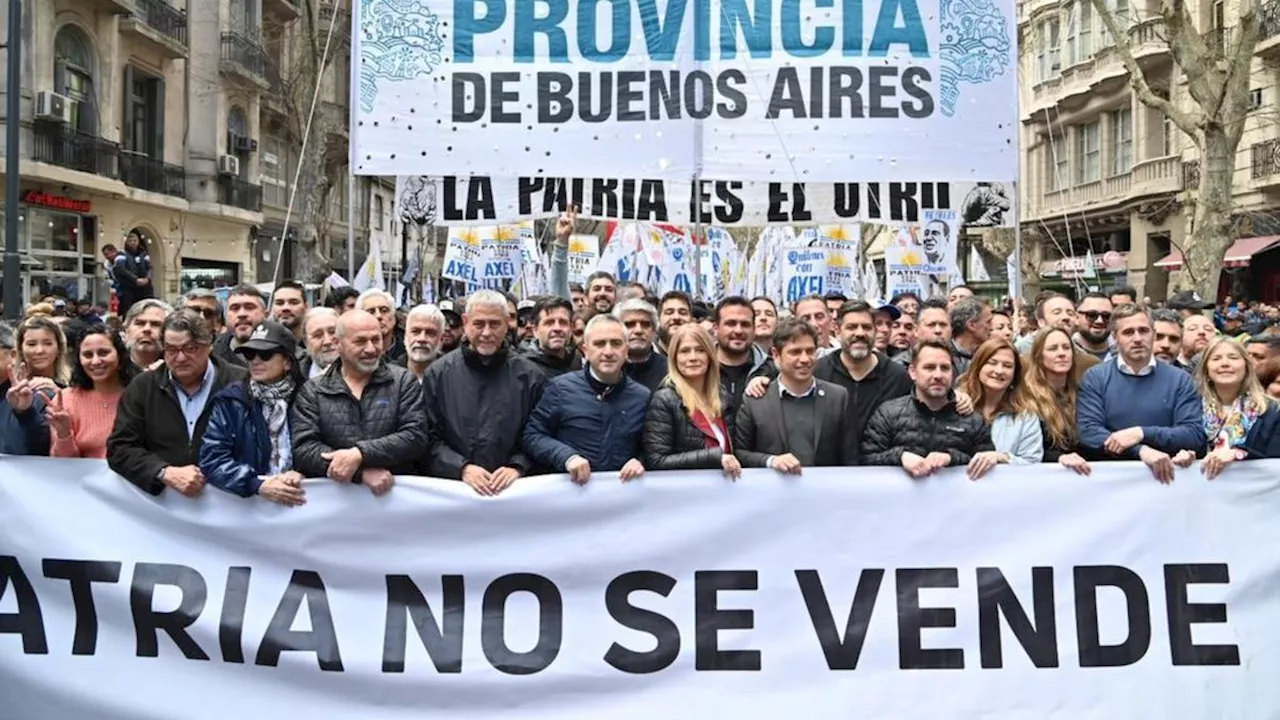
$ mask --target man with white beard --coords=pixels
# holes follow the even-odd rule
[[[413,307],[407,315],[405,323],[405,342],[407,351],[403,364],[420,384],[430,364],[440,355],[441,342],[446,326],[446,320],[441,310],[433,304],[424,304]]]
[[[336,332],[339,315],[337,310],[327,307],[316,307],[307,311],[303,321],[303,331],[307,352],[306,357],[301,360],[301,368],[306,378],[310,379],[324,374],[328,368],[339,356],[339,343]]]

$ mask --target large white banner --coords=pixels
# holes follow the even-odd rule
[[[450,225],[478,225],[513,222],[555,215],[570,207],[579,207],[581,217],[685,225],[748,226],[838,224],[853,221],[896,223],[920,223],[930,210],[953,210],[964,227],[1011,227],[1016,219],[1012,184],[979,182],[835,183],[674,181],[579,178],[415,176],[410,184],[418,190],[416,197],[429,198],[431,217]]]
[[[1010,182],[1017,177],[1016,15],[1013,0],[879,0],[803,3],[793,0],[617,0],[603,4],[593,0],[361,0],[353,30],[357,69],[352,154],[360,174],[555,175],[594,177],[603,170],[634,178],[825,181],[953,181],[974,177]]]
[[[677,718],[1063,718],[1256,719],[1280,717],[1280,623],[1275,620],[1280,581],[1280,462],[1239,463],[1212,483],[1190,469],[1163,487],[1138,464],[1101,465],[1086,479],[1052,466],[1002,468],[974,483],[957,471],[915,482],[893,467],[810,470],[797,479],[754,470],[733,484],[717,473],[658,474],[625,485],[606,475],[579,489],[562,477],[525,478],[499,498],[479,498],[459,482],[402,478],[386,498],[324,480],[307,483],[307,505],[292,510],[207,489],[200,499],[145,496],[106,470],[103,462],[0,458],[0,717],[26,720],[221,720],[225,718],[507,718],[574,720]]]

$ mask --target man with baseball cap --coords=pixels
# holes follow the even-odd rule
[[[902,311],[892,304],[883,304],[876,308],[873,315],[875,328],[874,347],[875,351],[882,353],[888,353],[888,347],[894,324],[902,317]]]
[[[447,353],[457,348],[461,341],[463,320],[459,304],[453,300],[442,300],[437,306],[444,315],[446,320],[446,328],[442,335],[441,346],[441,353]]]
[[[533,318],[536,302],[530,298],[517,302],[517,345],[522,352],[528,352],[531,348],[534,337],[534,327]]]

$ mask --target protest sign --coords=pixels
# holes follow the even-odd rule
[[[783,299],[785,303],[790,304],[807,296],[824,294],[826,290],[827,272],[827,250],[822,248],[802,247],[785,250],[782,266],[782,273],[784,286]]]
[[[568,278],[570,282],[585,283],[588,276],[595,271],[600,259],[599,240],[595,235],[581,234],[570,235],[568,250]]]
[[[717,472],[654,473],[628,484],[601,472],[580,488],[563,476],[523,478],[499,498],[482,498],[458,481],[400,477],[389,495],[377,498],[361,485],[306,481],[307,505],[292,509],[207,488],[200,498],[146,495],[110,472],[103,461],[5,457],[0,462],[0,670],[5,718],[139,720],[324,717],[334,720],[521,717],[530,720],[650,720],[654,718],[778,718],[802,709],[807,718],[1157,718],[1167,720],[1280,717],[1280,631],[1273,593],[1280,567],[1280,466],[1276,461],[1239,462],[1210,483],[1193,467],[1162,486],[1141,463],[1099,463],[1087,478],[1053,465],[999,467],[977,483],[955,470],[913,481],[899,468],[808,468],[800,479],[749,469],[736,484]]]
[[[603,178],[445,176],[424,179],[414,185],[433,189],[430,198],[441,223],[482,225],[554,216],[572,206],[580,207],[580,217],[688,225],[741,226],[836,224],[855,222],[921,222],[925,209],[955,209],[967,227],[1009,227],[1015,220],[1013,186],[1000,183],[949,182],[869,182],[857,183],[779,182],[692,182],[681,179],[637,181]]]
[[[353,30],[354,86],[353,158],[361,175],[401,175],[446,172],[459,175],[592,176],[604,162],[623,177],[665,180],[701,177],[727,180],[868,181],[950,181],[975,177],[1012,182],[1018,171],[1016,12],[1013,0],[946,0],[929,6],[913,0],[873,0],[804,6],[792,0],[707,0],[703,2],[618,0],[603,6],[592,0],[549,0],[535,4],[492,0],[366,0],[359,3]]]

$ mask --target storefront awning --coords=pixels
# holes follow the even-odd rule
[[[1257,254],[1268,250],[1280,244],[1280,236],[1265,236],[1239,239],[1228,249],[1224,257],[1224,268],[1240,268],[1247,267],[1252,257]],[[1182,252],[1175,248],[1169,255],[1154,263],[1154,267],[1172,270],[1180,269],[1183,262]]]

